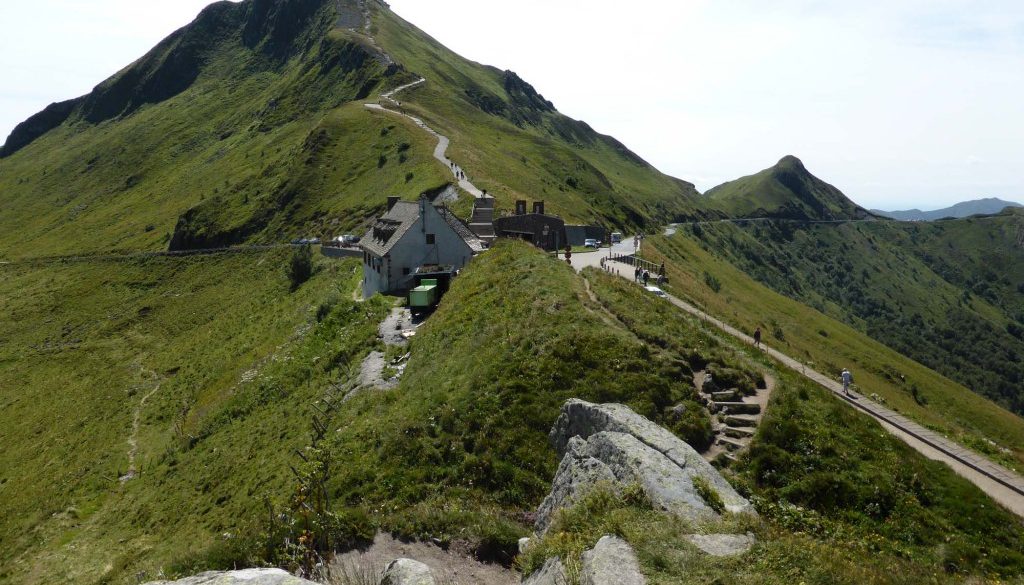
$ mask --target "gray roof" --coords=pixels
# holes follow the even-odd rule
[[[383,216],[376,221],[360,242],[361,247],[373,254],[381,257],[389,253],[393,247],[397,244],[408,230],[415,224],[420,214],[418,202],[399,201]]]
[[[470,247],[474,254],[485,251],[485,246],[483,242],[469,227],[465,222],[456,216],[453,212],[446,208],[438,208],[437,210],[449,225]]]
[[[391,251],[420,217],[420,202],[399,201],[383,216],[375,221],[370,229],[360,242],[360,246],[367,251],[379,257],[383,257]],[[464,222],[448,209],[443,208],[435,208],[449,226],[464,240],[475,254],[484,251],[485,247],[483,243],[469,228]]]

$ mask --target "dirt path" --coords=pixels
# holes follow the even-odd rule
[[[874,418],[888,431],[928,458],[945,463],[958,474],[970,481],[995,500],[1019,516],[1024,517],[1024,478],[1010,470],[987,459],[881,405],[858,393],[847,399],[843,394],[842,387],[838,380],[816,371],[797,360],[771,347],[764,346],[764,351],[771,357],[785,366],[829,390],[849,405]],[[679,308],[749,345],[753,345],[753,338],[724,322],[669,294],[667,299]]]
[[[126,473],[119,478],[122,482],[134,479],[137,475],[136,461],[138,450],[138,434],[140,429],[142,413],[148,400],[160,390],[162,383],[157,374],[140,366],[140,371],[149,378],[155,382],[154,387],[146,394],[141,399],[135,409],[133,416],[132,430],[127,442],[129,446],[128,455],[128,469]]]
[[[332,563],[331,569],[335,578],[328,583],[372,583],[367,577],[378,577],[389,562],[399,558],[414,559],[430,567],[438,583],[451,583],[459,585],[514,585],[521,582],[518,574],[499,565],[481,563],[468,554],[458,553],[455,546],[446,551],[433,544],[416,542],[408,543],[399,541],[386,534],[378,534],[372,546],[362,551],[355,551],[337,556]]]

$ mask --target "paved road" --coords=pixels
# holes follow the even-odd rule
[[[928,458],[945,463],[958,474],[972,482],[996,501],[1019,516],[1024,517],[1024,478],[1010,470],[987,459],[881,405],[858,393],[853,393],[853,399],[843,396],[841,383],[837,379],[811,369],[804,364],[771,347],[765,347],[766,353],[785,366],[831,391],[847,404],[874,418],[888,431]],[[668,301],[690,314],[699,318],[747,344],[754,344],[751,337],[724,322],[669,294]],[[600,258],[609,256],[607,248],[600,252],[573,254],[573,266],[579,271],[588,266],[600,268]],[[626,264],[610,263],[610,268],[623,278],[631,279],[633,268]],[[613,248],[611,253],[628,254],[633,253],[633,239],[629,238]]]
[[[460,177],[465,176],[464,170],[448,158],[446,153],[450,144],[449,138],[442,135],[425,124],[421,119],[405,113],[400,110],[401,104],[394,96],[406,90],[426,83],[426,79],[422,78],[414,82],[402,86],[381,95],[380,101],[390,103],[392,107],[386,107],[378,103],[364,104],[366,108],[376,111],[384,112],[405,117],[411,120],[419,127],[439,140],[434,152],[434,158],[444,164],[458,181],[458,186],[476,198],[483,198],[485,194],[467,179]]]

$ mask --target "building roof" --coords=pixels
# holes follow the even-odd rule
[[[419,203],[413,202],[399,201],[383,216],[376,220],[370,229],[360,242],[362,248],[377,256],[383,256],[389,253],[415,223],[420,215]]]
[[[360,242],[361,247],[374,255],[382,257],[389,253],[402,238],[413,226],[420,217],[420,202],[399,201],[383,216],[374,222],[370,229]],[[452,230],[463,239],[475,254],[484,251],[485,247],[483,243],[469,228],[465,223],[452,212],[446,208],[435,208]]]
[[[470,247],[474,254],[485,251],[485,246],[483,242],[469,227],[465,222],[456,216],[453,212],[446,208],[437,208],[438,211],[448,224]]]

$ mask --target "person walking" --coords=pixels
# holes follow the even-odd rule
[[[640,278],[641,270],[639,267],[636,267],[634,271],[634,282],[639,282]]]
[[[850,373],[848,369],[844,368],[841,373],[841,378],[845,395],[852,398],[849,388],[853,380],[852,374]]]
[[[642,276],[643,284],[647,287],[648,283],[650,276],[649,272],[646,270],[644,270]]]
[[[754,347],[759,349],[761,344],[761,340],[762,334],[760,327],[757,327],[753,335],[754,343]]]

